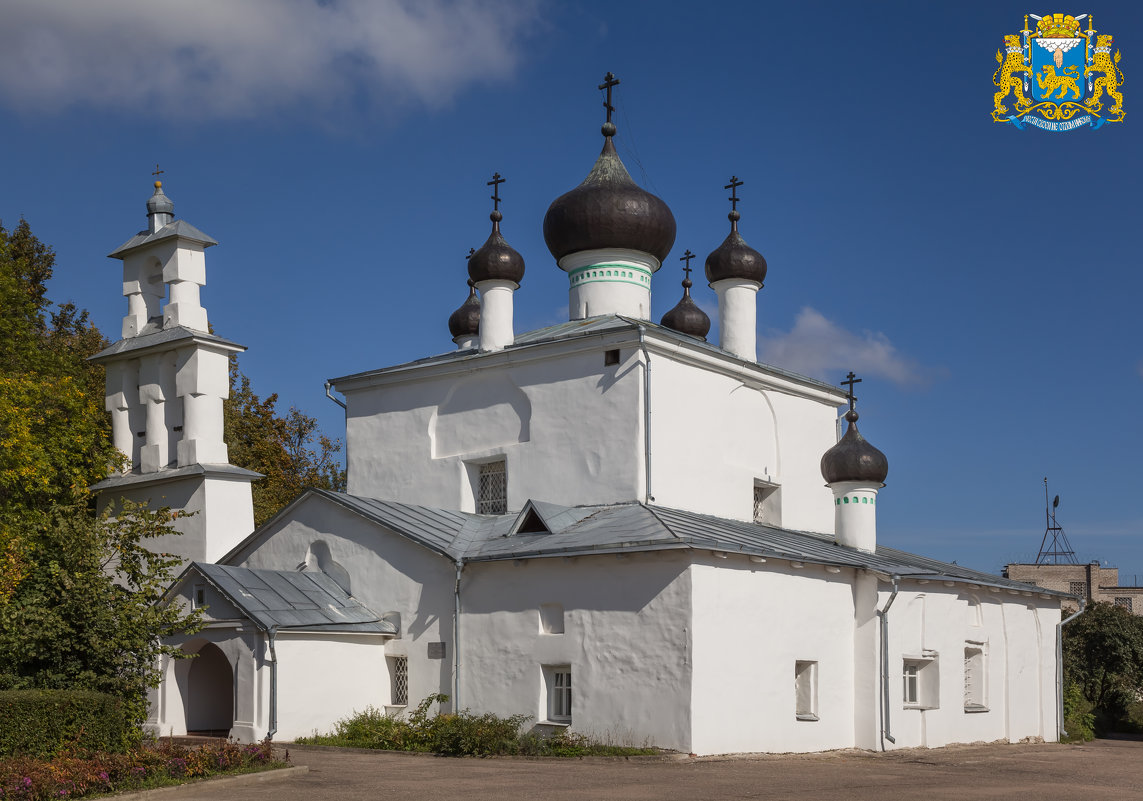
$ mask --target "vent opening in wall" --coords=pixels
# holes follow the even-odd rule
[[[609,366],[618,365],[620,360],[620,349],[611,349],[604,352],[604,365]]]
[[[195,585],[193,589],[193,608],[197,609],[205,606],[205,585]]]
[[[479,472],[476,511],[480,514],[498,515],[507,513],[507,489],[506,466],[505,459],[479,465]]]
[[[781,526],[781,489],[777,484],[756,479],[753,491],[753,521],[757,524],[775,526]]]
[[[540,604],[540,631],[544,634],[564,634],[564,610],[562,604],[556,603]]]
[[[795,661],[795,679],[796,719],[804,721],[818,721],[817,698],[817,661]]]

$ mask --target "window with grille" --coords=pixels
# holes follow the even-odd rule
[[[504,460],[479,465],[479,475],[477,499],[477,512],[481,514],[505,514],[507,510],[507,493],[506,464]]]
[[[404,706],[408,704],[408,660],[406,656],[388,657],[391,682],[391,706]]]
[[[1115,606],[1124,607],[1128,612],[1133,612],[1133,599],[1129,596],[1124,596],[1122,597],[1115,597],[1114,602]]]
[[[1084,581],[1071,581],[1069,584],[1069,593],[1073,595],[1083,596],[1086,597],[1087,591],[1087,583]]]
[[[780,488],[772,484],[756,482],[754,487],[753,504],[753,521],[757,524],[761,524],[777,526],[781,526],[780,495]]]
[[[972,712],[987,711],[987,706],[985,700],[985,663],[983,646],[978,644],[968,644],[964,650],[964,708],[966,712]]]
[[[797,720],[814,721],[819,719],[817,713],[817,661],[795,661],[795,686],[796,716]]]
[[[570,666],[550,666],[544,669],[545,677],[548,693],[546,714],[548,721],[560,723],[570,723],[572,715],[572,687]]]

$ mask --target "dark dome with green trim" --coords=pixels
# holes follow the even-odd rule
[[[888,472],[888,462],[886,456],[863,437],[857,429],[856,422],[859,416],[855,410],[851,409],[845,415],[848,425],[847,431],[840,441],[826,452],[821,459],[821,474],[828,484],[850,481],[883,484]]]

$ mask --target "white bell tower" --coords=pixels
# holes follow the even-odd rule
[[[149,542],[153,550],[176,553],[189,560],[215,562],[254,530],[250,483],[261,475],[229,464],[223,433],[223,401],[229,394],[228,358],[246,348],[209,333],[207,314],[200,301],[200,289],[206,283],[204,250],[218,242],[187,222],[174,220],[173,205],[156,180],[154,193],[147,203],[149,226],[108,255],[123,261],[123,293],[129,302],[120,340],[91,359],[106,368],[106,406],[112,417],[112,441],[125,458],[125,469],[94,486],[101,509],[122,498],[196,513],[177,522],[183,535]]]

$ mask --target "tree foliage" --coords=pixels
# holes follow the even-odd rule
[[[184,514],[162,509],[155,511],[124,501],[115,516],[91,514],[86,506],[58,506],[46,512],[26,515],[15,523],[26,554],[27,570],[8,601],[0,606],[0,685],[8,689],[49,688],[89,689],[116,695],[127,703],[135,719],[141,722],[146,713],[146,693],[160,681],[158,656],[176,651],[160,641],[178,632],[196,630],[200,622],[198,610],[187,612],[177,605],[157,604],[182,559],[148,551],[146,541],[171,532],[172,522]]]
[[[266,477],[252,485],[255,525],[260,526],[308,487],[340,491],[345,489],[345,471],[336,459],[341,444],[320,433],[316,420],[293,406],[284,417],[277,413],[277,393],[262,399],[252,390],[249,378],[239,371],[236,360],[232,360],[230,370],[231,395],[224,405],[224,438],[227,443],[230,461],[235,465],[261,473]]]
[[[1104,729],[1126,719],[1130,706],[1143,694],[1143,618],[1132,614],[1122,607],[1101,602],[1090,605],[1082,615],[1063,628],[1064,671],[1068,682],[1077,685],[1094,710],[1098,721]]]

